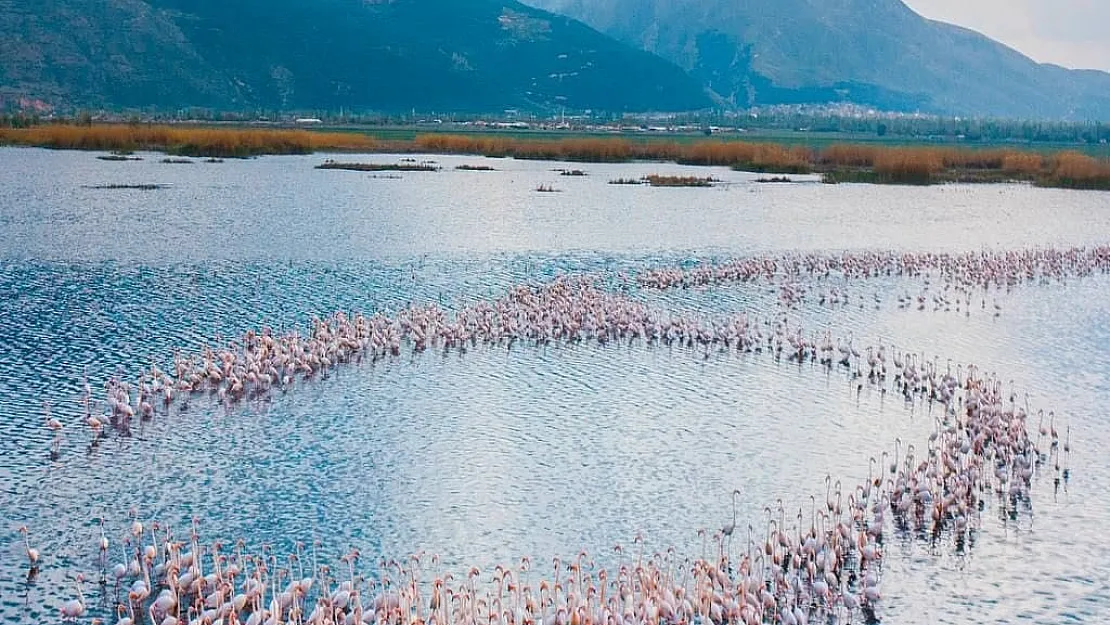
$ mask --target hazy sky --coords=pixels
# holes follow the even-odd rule
[[[924,16],[971,28],[1000,41],[1041,62],[1048,62],[1074,68],[1092,68],[1110,71],[1110,37],[1107,30],[1110,19],[1110,0],[903,0],[913,9]]]

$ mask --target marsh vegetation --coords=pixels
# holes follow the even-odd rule
[[[321,164],[316,166],[316,169],[335,170],[346,170],[368,172],[396,171],[401,172],[432,172],[439,171],[439,167],[429,163],[365,163],[343,162],[328,160]]]
[[[409,153],[475,154],[490,157],[612,163],[639,160],[722,167],[769,174],[821,174],[826,182],[862,182],[886,184],[988,183],[1021,181],[1049,187],[1110,190],[1110,161],[1075,151],[1038,152],[1011,148],[983,148],[919,145],[832,144],[821,148],[774,143],[708,139],[689,143],[668,139],[637,141],[616,137],[527,138],[471,134],[418,134],[409,139],[380,140],[365,134],[273,129],[254,129],[151,125],[75,125],[54,124],[20,128],[0,128],[0,145],[22,145],[62,149],[115,150],[116,154],[97,158],[128,161],[132,150],[160,151],[175,156],[224,158],[274,154],[300,154],[316,152]],[[372,165],[363,171],[399,170],[399,165]],[[562,170],[566,176],[586,175],[581,169]],[[428,163],[416,164],[416,170],[439,169]],[[323,168],[348,168],[332,165]]]

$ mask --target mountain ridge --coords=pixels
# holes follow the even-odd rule
[[[589,109],[612,111],[695,110],[712,104],[698,83],[673,64],[613,40],[568,17],[553,14],[510,0],[321,0],[312,3],[301,0],[44,0],[32,6],[16,0],[0,0],[0,101],[32,98],[58,105],[88,107],[178,109],[194,107],[224,110],[356,110],[392,112],[409,110],[470,111]]]
[[[676,63],[738,107],[766,104],[847,101],[893,110],[962,115],[1082,120],[1110,118],[1110,74],[1096,70],[1072,70],[1049,64],[1039,64],[1019,52],[970,29],[925,18],[898,0],[546,0],[526,0],[531,4],[579,19],[625,43],[635,45]]]

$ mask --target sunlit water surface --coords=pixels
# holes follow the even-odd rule
[[[615,289],[636,269],[754,253],[854,249],[966,250],[1105,243],[1110,229],[1110,195],[1004,186],[909,188],[804,183],[761,185],[749,174],[712,169],[726,183],[711,190],[608,186],[609,178],[710,171],[661,164],[589,165],[586,178],[559,177],[559,163],[434,156],[444,171],[391,178],[313,169],[324,157],[282,157],[173,166],[150,154],[141,162],[103,162],[86,153],[0,149],[0,460],[0,621],[33,623],[71,597],[70,572],[96,573],[97,517],[121,528],[130,507],[181,528],[196,515],[206,537],[279,545],[318,538],[332,556],[357,545],[368,558],[401,556],[420,550],[440,554],[446,568],[573,555],[584,547],[603,564],[641,531],[650,550],[702,554],[698,528],[717,528],[731,519],[730,491],[742,490],[739,528],[765,528],[765,505],[809,514],[811,494],[824,497],[826,474],[854,485],[867,477],[868,458],[893,449],[895,438],[924,443],[937,409],[857,387],[842,374],[761,356],[635,345],[482,348],[340,367],[329,378],[229,408],[198,397],[186,413],[162,416],[93,447],[76,414],[81,377],[86,370],[94,385],[263,324],[289,329],[336,310],[393,311],[411,302],[436,301],[448,309],[567,273],[592,273]],[[993,294],[970,314],[898,309],[897,294],[921,291],[921,284],[892,279],[842,285],[851,295],[848,305],[820,307],[812,299],[786,316],[814,332],[853,333],[860,345],[880,343],[998,372],[1036,407],[1052,408],[1071,429],[1070,483],[1055,497],[1050,473],[1037,480],[1032,518],[1005,523],[989,510],[970,550],[961,554],[900,537],[887,543],[881,616],[889,623],[1103,622],[1110,618],[1110,550],[1102,529],[1110,517],[1110,418],[1110,278],[1093,277]],[[630,293],[660,310],[775,318],[782,310],[770,285]],[[48,399],[68,425],[60,457],[52,462],[41,407]],[[26,524],[45,561],[37,581],[29,582],[18,525]],[[152,191],[91,189],[109,183],[169,185]],[[459,163],[491,164],[496,172],[454,172]],[[396,156],[342,157],[392,163]],[[553,184],[561,193],[535,193],[538,184]]]

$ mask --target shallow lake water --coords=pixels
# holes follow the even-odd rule
[[[439,172],[379,174],[314,169],[326,156],[273,157],[218,163],[167,164],[151,153],[134,162],[103,162],[90,153],[0,148],[0,528],[0,621],[38,623],[72,595],[67,574],[96,571],[97,518],[122,528],[129,510],[182,527],[199,516],[207,537],[283,545],[316,539],[335,556],[354,545],[371,559],[427,551],[458,572],[532,556],[538,563],[587,550],[603,564],[641,533],[648,550],[700,555],[699,528],[717,528],[730,520],[732,489],[741,489],[737,528],[764,527],[766,506],[809,510],[810,495],[825,496],[826,475],[854,484],[867,478],[869,460],[902,441],[924,441],[933,429],[936,408],[857,388],[845,375],[762,356],[647,345],[531,345],[428,353],[340,368],[328,378],[231,407],[198,399],[187,413],[160,417],[94,446],[78,420],[82,374],[95,386],[265,324],[290,329],[337,310],[393,312],[410,303],[435,302],[448,309],[499,296],[515,284],[542,284],[561,274],[592,274],[619,289],[634,271],[756,254],[853,250],[958,251],[1105,244],[1110,238],[1110,194],[1038,189],[1023,185],[904,187],[756,183],[757,174],[652,163],[592,165],[453,156],[415,157],[442,165]],[[1110,618],[1110,548],[1101,525],[1110,519],[1110,415],[1110,278],[1103,275],[1013,288],[964,313],[898,308],[898,295],[921,292],[921,282],[898,277],[813,286],[848,292],[847,305],[781,308],[776,288],[756,284],[628,293],[656,310],[790,319],[811,331],[853,333],[862,346],[880,343],[997,372],[1035,407],[1054,410],[1071,435],[1070,481],[1057,495],[1049,473],[1035,480],[1032,516],[1014,522],[987,514],[972,548],[959,554],[914,540],[891,540],[885,550],[881,617],[889,623],[1103,622]],[[609,185],[608,180],[653,174],[712,175],[723,182],[709,189]],[[43,424],[44,400],[67,425],[59,456],[49,458],[52,434]],[[44,555],[38,578],[28,583],[21,524]],[[339,160],[397,163],[399,155],[343,156]],[[108,184],[165,184],[154,190],[97,189]],[[493,166],[492,172],[455,171],[463,163]],[[559,176],[561,168],[585,169],[585,177]],[[560,192],[536,193],[542,183]]]

